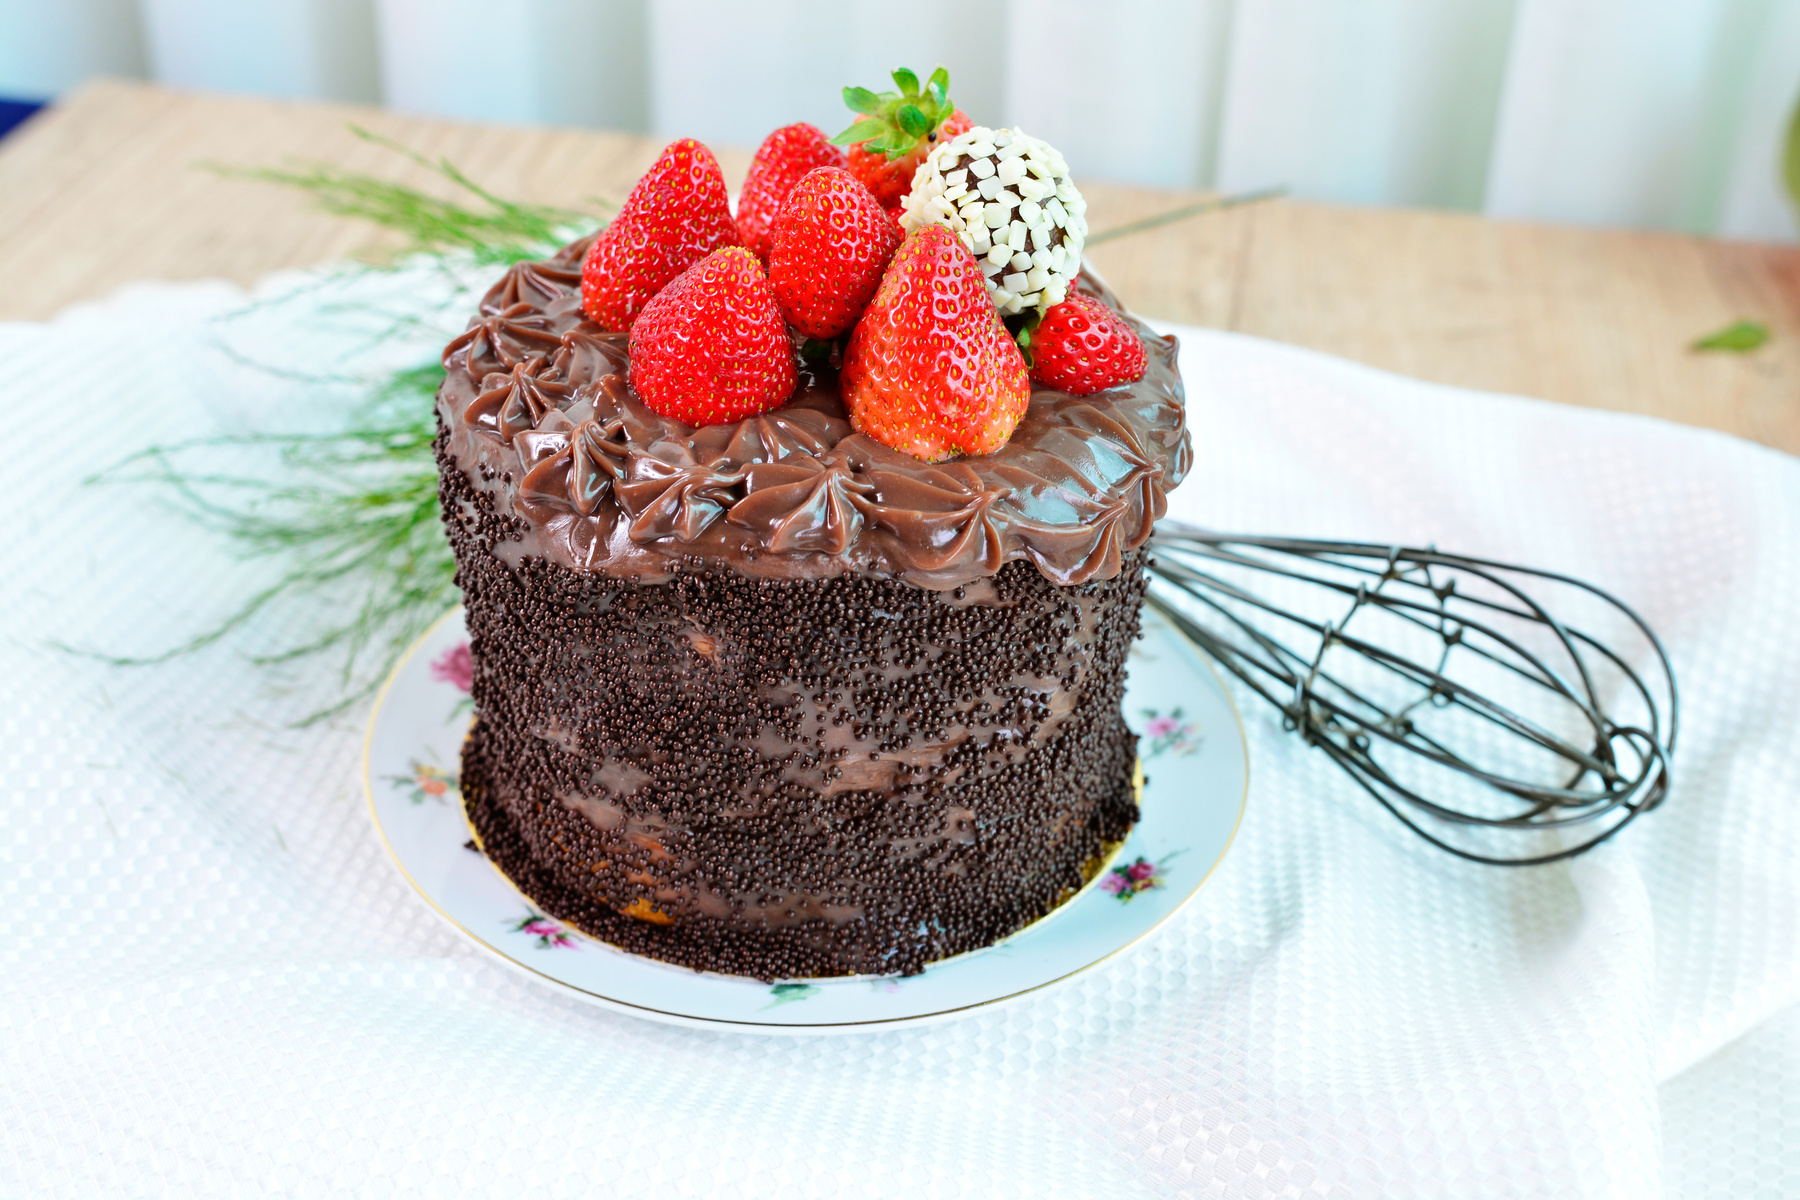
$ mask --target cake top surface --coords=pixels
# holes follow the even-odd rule
[[[1142,544],[1192,461],[1174,338],[1158,336],[1126,313],[1103,286],[1084,274],[1078,286],[1124,316],[1149,350],[1142,379],[1081,398],[1033,384],[1028,409],[1008,442],[996,452],[928,463],[852,430],[832,366],[801,364],[797,388],[784,407],[740,420],[695,428],[653,412],[629,385],[628,335],[603,330],[582,313],[581,264],[592,239],[582,239],[545,261],[517,264],[488,291],[469,327],[444,350],[446,378],[437,399],[449,457],[514,525],[514,542],[495,548],[504,557],[540,556],[576,570],[650,581],[683,569],[729,567],[751,577],[805,579],[852,572],[901,578],[928,589],[950,589],[987,577],[1012,559],[1029,559],[1054,583],[1073,584],[1117,574],[1124,553]]]

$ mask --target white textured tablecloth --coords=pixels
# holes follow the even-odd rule
[[[347,390],[270,376],[242,357],[318,372],[416,360],[430,333],[369,346],[356,317],[329,314],[341,290],[228,320],[246,296],[224,284],[134,287],[47,324],[0,325],[7,518],[0,553],[0,1196],[394,1195],[899,1196],[1003,1195],[1795,1197],[1800,1184],[1800,462],[1730,438],[1656,422],[1422,384],[1277,344],[1182,329],[1197,464],[1171,511],[1216,528],[1418,542],[1573,571],[1633,602],[1667,640],[1684,693],[1677,787],[1665,807],[1598,852],[1569,864],[1516,872],[1467,865],[1428,849],[1243,699],[1253,764],[1248,814],[1234,849],[1193,905],[1134,952],[1047,996],[953,1024],[864,1036],[793,1040],[675,1030],[593,1009],[509,974],[450,934],[389,865],[369,825],[357,778],[363,711],[320,727],[289,727],[330,692],[324,670],[273,672],[246,659],[305,630],[305,612],[275,612],[217,647],[152,668],[112,668],[51,644],[128,654],[167,649],[235,608],[274,568],[236,559],[153,489],[82,485],[83,477],[156,440],[332,419]]]

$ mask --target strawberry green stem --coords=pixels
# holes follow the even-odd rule
[[[881,153],[894,160],[917,148],[956,111],[948,93],[948,69],[938,66],[922,90],[916,73],[902,66],[891,73],[899,91],[876,93],[860,87],[843,88],[844,104],[860,117],[830,140],[837,145],[862,145],[870,153]]]

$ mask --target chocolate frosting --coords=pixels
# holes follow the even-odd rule
[[[451,457],[513,522],[515,542],[495,549],[512,562],[533,554],[570,568],[647,581],[665,578],[682,562],[725,565],[757,578],[820,578],[847,572],[897,578],[934,590],[952,589],[991,575],[1009,560],[1030,559],[1049,580],[1066,585],[1115,577],[1125,554],[1144,543],[1192,461],[1174,338],[1158,336],[1124,311],[1112,294],[1087,274],[1079,286],[1125,315],[1148,347],[1146,375],[1136,383],[1080,398],[1035,385],[1028,411],[1006,446],[992,455],[928,464],[852,431],[830,366],[803,366],[793,399],[777,411],[730,424],[693,428],[653,413],[627,385],[627,335],[603,331],[581,314],[579,287],[584,238],[547,260],[516,265],[488,292],[470,326],[443,352],[447,376],[437,399]]]

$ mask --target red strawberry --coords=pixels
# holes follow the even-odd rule
[[[1064,300],[1047,311],[1030,340],[1035,362],[1031,377],[1068,394],[1082,396],[1142,378],[1146,367],[1146,350],[1139,336],[1117,312],[1095,297],[1072,290]]]
[[[890,259],[901,242],[902,233],[871,194],[848,170],[821,166],[796,183],[774,225],[773,249],[769,262],[769,279],[777,301],[790,324],[805,336],[828,341],[850,330],[874,295]]]
[[[643,308],[630,334],[629,383],[655,412],[693,426],[727,423],[774,409],[786,401],[796,386],[796,372],[786,328],[760,263],[747,248],[733,246],[711,253],[662,289]]]
[[[954,137],[972,127],[971,119],[953,104],[947,95],[948,73],[941,65],[931,76],[922,92],[916,73],[902,67],[891,74],[900,91],[876,94],[861,88],[844,88],[846,106],[861,114],[851,126],[831,139],[837,144],[850,146],[847,165],[892,216],[898,217],[902,201],[910,192],[913,174],[936,143]]]
[[[821,166],[843,167],[845,154],[830,144],[823,132],[811,124],[798,123],[775,130],[763,142],[753,158],[738,199],[737,221],[743,243],[755,252],[766,266],[769,261],[775,219],[792,188],[808,171]]]
[[[632,190],[620,212],[592,244],[582,267],[582,302],[585,313],[606,330],[628,331],[647,302],[675,277],[717,248],[738,244],[740,234],[731,216],[722,172],[710,150],[691,138],[672,143]]]
[[[1025,362],[986,293],[983,274],[972,255],[946,227],[930,224],[907,233],[847,346],[839,382],[853,427],[893,448],[932,462],[959,453],[990,454],[1003,446],[1028,407],[1030,392]]]

